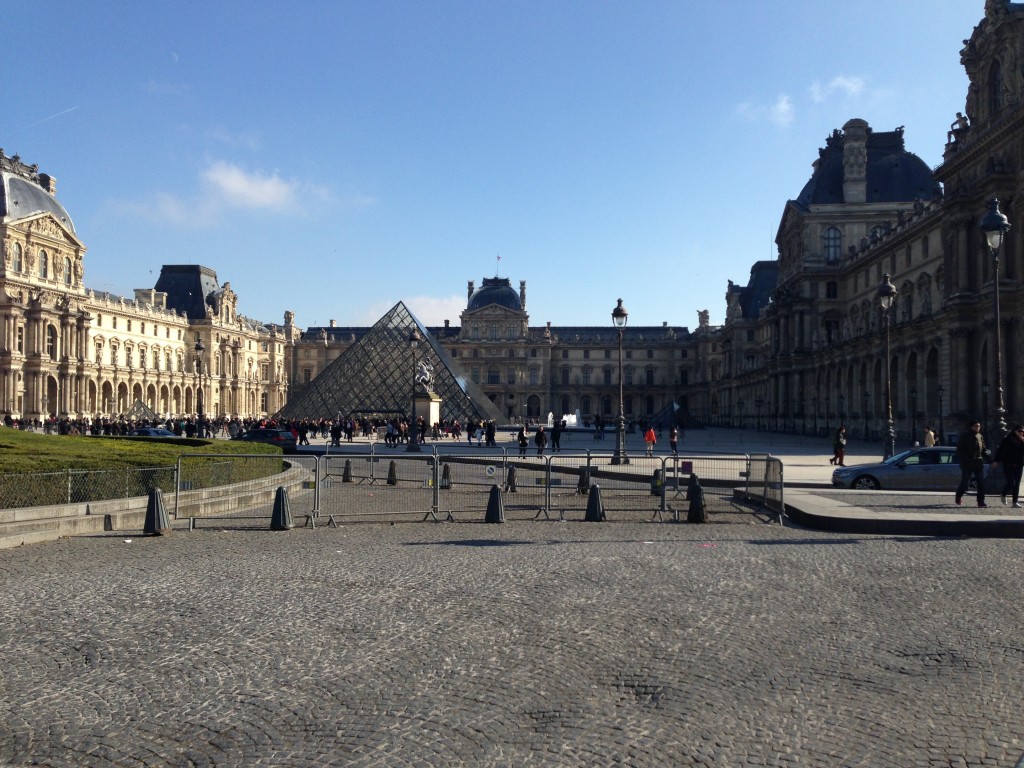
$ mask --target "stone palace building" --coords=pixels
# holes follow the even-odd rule
[[[1016,366],[1024,356],[1021,226],[1024,207],[1024,44],[1024,4],[987,0],[982,19],[958,54],[969,79],[963,112],[949,128],[941,166],[932,170],[906,146],[903,128],[879,132],[862,119],[851,119],[825,139],[805,188],[784,204],[776,237],[778,259],[753,263],[745,286],[729,282],[724,325],[712,327],[702,309],[695,330],[680,325],[627,326],[622,335],[624,410],[629,420],[669,420],[826,435],[844,422],[851,434],[877,438],[887,430],[887,392],[900,445],[914,440],[926,423],[949,437],[969,418],[981,417],[991,435],[997,419],[996,298],[1000,303],[1003,401],[1011,424],[1024,419],[1024,386]],[[0,414],[19,417],[113,415],[140,400],[160,415],[194,413],[200,385],[208,414],[264,417],[276,413],[370,330],[365,327],[299,327],[290,311],[282,324],[258,322],[238,314],[239,297],[207,267],[164,266],[157,284],[125,299],[85,288],[85,247],[57,198],[54,178],[0,152],[0,332]],[[454,324],[427,329],[469,380],[475,382],[508,421],[579,412],[586,418],[613,418],[619,407],[619,336],[610,319],[615,297],[609,296],[609,323],[601,327],[530,325],[525,283],[498,276],[468,283],[466,308]],[[994,285],[995,261],[978,226],[994,197],[1012,225],[999,252],[999,285]],[[877,294],[887,275],[898,292],[892,309],[883,314]],[[200,340],[206,352],[199,381],[195,348]]]

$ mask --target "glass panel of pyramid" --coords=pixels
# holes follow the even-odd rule
[[[433,368],[433,380],[430,389],[441,398],[440,411],[442,420],[458,420],[464,424],[470,419],[502,421],[501,413],[476,384],[467,378],[437,341],[400,301],[373,325],[371,329],[317,376],[276,415],[283,419],[348,417],[355,418],[377,418],[408,417],[411,412],[411,394],[413,383],[414,353],[409,344],[410,333],[415,327],[423,340],[415,352],[416,359],[428,362]]]

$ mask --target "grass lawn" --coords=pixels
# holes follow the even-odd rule
[[[0,475],[72,469],[82,470],[173,466],[181,454],[256,454],[281,455],[278,447],[249,442],[241,443],[223,440],[174,439],[49,435],[0,427]]]

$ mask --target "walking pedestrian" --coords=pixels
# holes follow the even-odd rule
[[[673,424],[670,429],[670,446],[673,456],[678,456],[678,428]]]
[[[967,492],[972,475],[977,486],[977,506],[985,509],[984,465],[986,449],[984,437],[981,433],[981,422],[976,420],[971,422],[967,430],[959,439],[957,445],[957,455],[961,470],[961,482],[957,489],[955,499],[956,505],[961,506],[963,496]]]
[[[521,425],[517,437],[521,457],[525,457],[529,443],[529,440],[527,435],[525,426]]]
[[[1002,505],[1007,505],[1007,495],[1012,493],[1012,506],[1020,509],[1019,490],[1022,474],[1024,470],[1024,425],[1017,425],[1002,441],[997,449],[991,466],[992,470],[998,465],[1002,463],[1005,481],[1001,494]]]
[[[833,443],[834,456],[829,460],[832,465],[844,466],[845,448],[847,441],[845,436],[846,428],[842,424],[836,431]]]
[[[560,440],[563,429],[562,421],[557,419],[553,421],[551,432],[551,444],[553,452],[560,452]]]
[[[653,452],[657,439],[653,426],[647,429],[644,435],[644,438],[646,446],[646,454],[649,458],[653,456]]]
[[[543,426],[539,426],[534,437],[534,441],[537,448],[537,455],[542,456],[547,443],[547,437]]]
[[[923,436],[923,445],[926,447],[930,447],[934,446],[936,442],[935,438],[935,434],[930,426],[925,426]]]

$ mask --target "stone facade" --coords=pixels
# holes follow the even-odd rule
[[[548,414],[573,414],[578,410],[582,418],[592,420],[599,414],[607,421],[617,414],[619,389],[618,332],[612,327],[609,302],[609,323],[606,328],[577,326],[531,326],[526,308],[526,282],[521,280],[518,294],[507,277],[485,278],[479,290],[472,281],[468,284],[467,306],[460,316],[460,325],[428,328],[466,376],[481,388],[507,420],[546,419]],[[691,337],[688,328],[665,325],[649,327],[626,327],[623,334],[623,391],[625,418],[636,421],[650,420],[673,411],[672,404],[691,375],[692,358],[684,341]],[[365,328],[315,327],[299,332],[286,318],[285,333],[294,339],[290,396],[294,396],[369,329]]]
[[[817,178],[834,154],[841,157],[839,184],[832,174],[833,198],[802,196],[786,205],[776,239],[779,251],[777,286],[759,301],[741,309],[739,300],[750,289],[730,287],[726,322],[713,333],[720,341],[720,372],[689,392],[694,410],[730,425],[824,434],[845,422],[849,433],[877,440],[886,430],[885,318],[876,295],[886,274],[900,292],[890,314],[889,380],[898,446],[912,443],[928,423],[948,439],[970,419],[980,418],[992,437],[997,423],[994,260],[978,226],[990,199],[997,198],[1012,227],[1001,249],[999,290],[1005,408],[1011,425],[1024,419],[1022,382],[1017,367],[1024,351],[1021,236],[1024,127],[1023,60],[1020,41],[1024,38],[1024,4],[988,0],[985,15],[960,53],[970,81],[964,113],[968,119],[951,124],[942,165],[930,175],[943,189],[936,195],[919,183],[889,190],[903,194],[880,195],[865,173],[865,149],[877,137],[863,120],[851,120],[831,137],[814,172]],[[887,160],[891,174],[902,172],[914,159],[906,153],[891,152]]]
[[[88,290],[84,284],[86,248],[77,236],[70,218],[56,198],[55,179],[0,152],[0,340],[0,416],[21,419],[112,417],[124,413],[138,400],[162,417],[192,415],[196,410],[198,385],[194,346],[201,340],[206,350],[203,368],[204,412],[210,416],[258,416],[272,413],[284,404],[287,385],[282,329],[266,326],[237,314],[237,298],[228,284],[217,285],[214,271],[201,267],[187,267],[205,274],[210,289],[201,312],[191,312],[176,296],[154,289],[139,289],[131,299]]]

